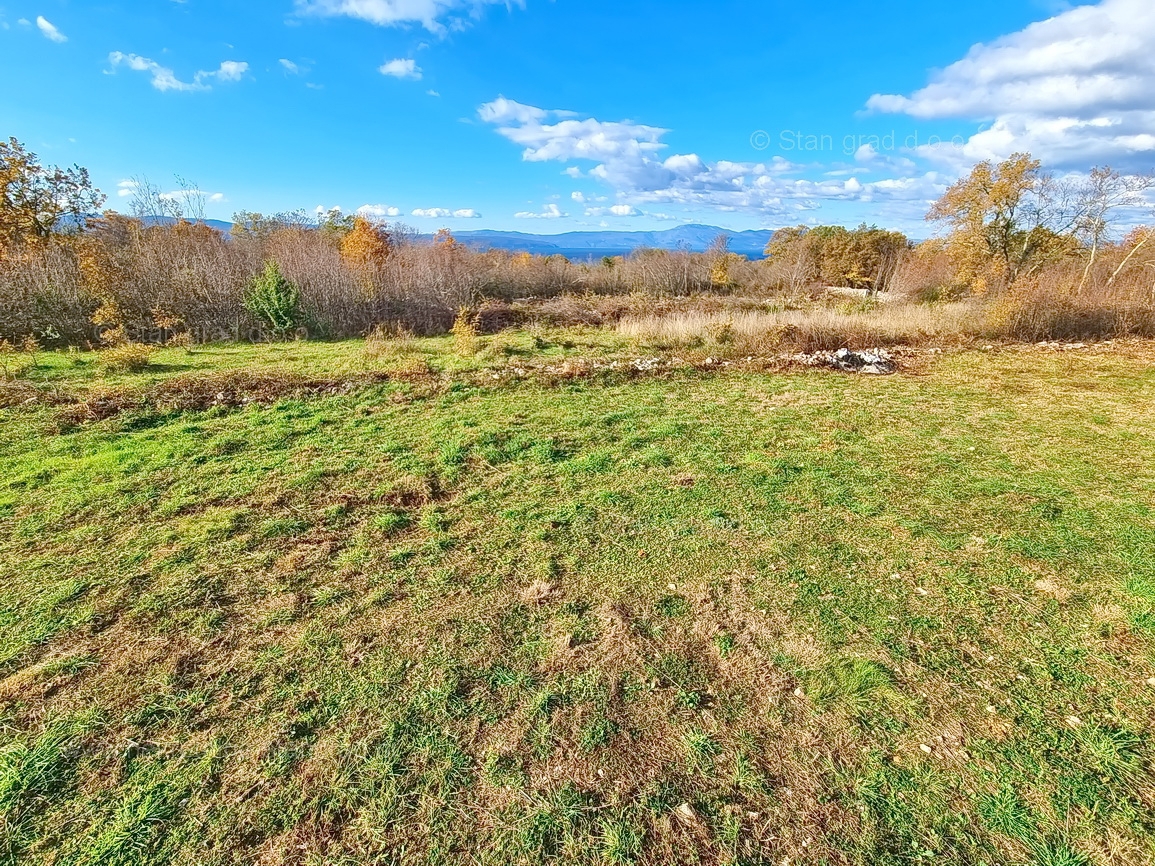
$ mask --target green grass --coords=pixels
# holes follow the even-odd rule
[[[157,368],[136,375],[104,374],[83,356],[44,355],[33,380],[62,389],[145,388],[162,378],[235,370],[336,377],[422,358],[441,384],[369,383],[335,394],[186,412],[139,405],[98,422],[61,424],[59,407],[29,404],[0,412],[0,864],[502,863],[1131,864],[1155,860],[1155,787],[1152,734],[1155,666],[1155,371],[1147,351],[947,353],[916,374],[874,379],[826,373],[693,372],[485,383],[486,366],[626,352],[613,335],[586,334],[501,336],[501,361],[454,356],[448,339],[418,340],[383,358],[368,358],[357,343],[165,350]]]

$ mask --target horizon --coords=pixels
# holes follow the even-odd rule
[[[929,204],[976,162],[1028,150],[1059,174],[1082,173],[1102,163],[1133,174],[1155,169],[1155,98],[1149,48],[1155,44],[1155,7],[1140,0],[1072,4],[1045,0],[981,1],[964,9],[928,9],[909,0],[884,0],[867,16],[845,0],[818,11],[777,3],[752,15],[747,4],[725,0],[703,19],[690,4],[632,4],[442,0],[269,0],[239,8],[222,0],[184,0],[143,10],[121,0],[90,10],[62,0],[0,3],[0,68],[10,80],[36,80],[38,88],[7,88],[0,99],[8,130],[48,163],[86,165],[114,209],[130,200],[137,179],[148,179],[175,199],[188,194],[180,179],[189,178],[206,194],[206,216],[227,222],[236,211],[341,210],[413,225],[421,231],[486,229],[546,236],[579,231],[654,231],[696,223],[737,232],[806,224],[869,224],[919,235]],[[816,33],[837,33],[852,21],[858,43],[875,48],[870,65],[852,51],[831,52],[815,62]],[[619,79],[643,82],[630,93],[613,86]],[[737,20],[746,34],[740,42],[729,37]],[[651,39],[628,39],[643,27]],[[581,33],[577,48],[565,35]]]

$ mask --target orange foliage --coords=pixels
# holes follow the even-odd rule
[[[391,240],[388,231],[359,216],[354,219],[353,228],[342,238],[340,246],[342,257],[349,263],[359,267],[375,268],[381,266],[389,256],[392,250]]]

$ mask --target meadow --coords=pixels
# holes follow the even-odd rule
[[[1155,860],[1155,347],[1143,339],[1070,346],[951,344],[929,330],[902,356],[898,375],[865,377],[806,367],[744,344],[740,316],[728,330],[700,311],[675,328],[634,316],[610,327],[550,327],[424,337],[379,333],[366,340],[156,348],[138,371],[104,363],[99,352],[39,351],[4,379],[0,404],[0,860],[3,864],[626,864],[1141,864]]]

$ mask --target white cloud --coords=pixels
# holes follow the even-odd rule
[[[402,59],[398,58],[387,62],[380,66],[378,71],[384,75],[404,79],[420,80],[423,74],[421,69],[417,65],[415,59]]]
[[[359,215],[368,219],[374,219],[395,218],[401,216],[401,210],[397,207],[380,204],[364,204],[355,212]]]
[[[470,208],[459,209],[433,208],[423,209],[420,208],[412,210],[411,215],[419,218],[444,219],[452,218],[459,219],[473,219],[480,218],[481,214],[474,209]]]
[[[329,17],[349,17],[381,26],[398,26],[419,24],[432,32],[442,34],[449,29],[461,29],[465,27],[469,18],[478,18],[486,5],[524,6],[524,0],[296,0],[297,10],[302,14]]]
[[[902,113],[922,119],[956,118],[991,121],[990,125],[956,146],[939,143],[920,146],[915,152],[961,168],[980,159],[1005,157],[1015,150],[1029,150],[1050,165],[1084,168],[1095,162],[1112,162],[1118,167],[1152,168],[1155,158],[1155,74],[1155,5],[1148,0],[1105,0],[1095,5],[1079,6],[994,41],[972,47],[965,57],[936,74],[928,85],[910,95],[874,94],[866,105],[876,112]]]
[[[123,198],[133,195],[138,186],[138,182],[133,180],[122,180],[117,185],[117,196]]]
[[[478,108],[481,120],[495,124],[500,135],[521,146],[524,161],[594,162],[584,175],[600,181],[616,193],[617,209],[592,209],[592,215],[622,216],[635,215],[634,206],[663,203],[718,210],[752,212],[764,217],[795,218],[798,211],[813,209],[819,200],[875,201],[888,199],[930,201],[937,197],[951,178],[935,173],[864,184],[857,179],[816,181],[789,177],[805,168],[778,157],[762,162],[707,161],[695,154],[663,155],[665,129],[629,121],[605,122],[564,112],[546,110],[500,98]],[[565,173],[573,178],[584,174],[578,166],[568,166]],[[907,161],[905,175],[915,172],[914,162]]]
[[[559,219],[568,218],[569,214],[562,212],[556,204],[547,204],[543,211],[538,213],[526,211],[515,213],[514,217],[520,219]]]
[[[109,56],[109,61],[114,71],[122,65],[134,71],[145,72],[149,74],[153,87],[161,91],[175,90],[180,91],[191,91],[208,89],[198,81],[184,82],[177,79],[172,69],[161,65],[150,59],[134,54],[125,54],[115,50]]]
[[[42,16],[36,17],[36,25],[44,36],[51,41],[58,43],[62,43],[68,41],[68,37],[63,34],[50,22]]]
[[[438,91],[431,89],[426,91],[426,95],[433,97],[439,97],[442,95]]]
[[[296,63],[288,59],[282,58],[277,62],[290,74],[297,75],[302,71],[300,66]]]
[[[585,215],[591,217],[630,217],[643,216],[642,212],[630,205],[622,204],[608,207],[592,207],[586,208]]]
[[[198,81],[204,78],[215,78],[220,81],[225,82],[232,82],[239,81],[247,71],[249,67],[248,62],[227,61],[223,61],[217,71],[207,72],[198,72],[197,77]]]
[[[228,201],[223,193],[218,192],[214,193],[210,193],[197,189],[182,189],[168,192],[160,193],[159,198],[172,202],[206,201],[213,203],[222,203]]]
[[[577,191],[571,192],[571,199],[575,202],[580,204],[586,202],[586,198],[583,192]]]
[[[161,91],[197,91],[210,89],[210,85],[204,82],[214,79],[223,82],[234,82],[241,79],[250,66],[246,62],[224,61],[216,71],[198,71],[191,82],[182,81],[178,79],[172,69],[161,65],[155,61],[138,55],[114,51],[109,56],[109,61],[114,73],[119,67],[124,66],[134,71],[144,72],[149,75],[153,87]]]

